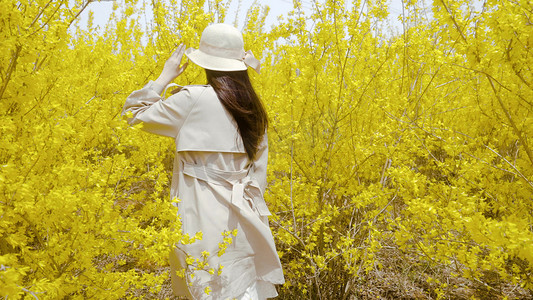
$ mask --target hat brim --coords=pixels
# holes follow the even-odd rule
[[[240,71],[247,70],[247,66],[244,62],[239,60],[219,57],[207,54],[198,49],[188,48],[185,52],[185,54],[192,62],[201,67],[207,69],[217,71]]]

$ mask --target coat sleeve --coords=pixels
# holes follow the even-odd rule
[[[267,174],[268,152],[268,137],[266,132],[259,146],[258,151],[256,155],[256,160],[253,165],[251,177],[255,179],[259,184],[262,193],[264,194],[267,184]]]
[[[130,94],[125,103],[122,112],[123,116],[130,112],[133,114],[127,121],[131,125],[143,123],[142,130],[152,133],[175,138],[188,115],[192,109],[194,103],[189,90],[185,88],[167,99],[163,100],[160,95],[164,88],[152,81],[150,81],[145,87]]]

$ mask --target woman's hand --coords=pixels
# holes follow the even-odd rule
[[[188,65],[188,62],[180,66],[181,61],[186,48],[184,44],[181,44],[172,54],[168,60],[166,61],[162,72],[156,81],[156,83],[162,86],[166,86],[177,77],[185,70]]]

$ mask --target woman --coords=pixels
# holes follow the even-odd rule
[[[259,72],[259,62],[250,51],[244,52],[242,34],[234,27],[224,24],[214,24],[207,27],[202,34],[199,49],[186,49],[181,44],[167,61],[159,78],[129,96],[124,106],[123,113],[131,111],[134,116],[129,120],[129,124],[144,123],[143,129],[149,132],[174,138],[176,143],[176,151],[171,191],[171,196],[181,200],[178,206],[184,233],[192,235],[201,230],[203,239],[190,245],[176,244],[170,255],[172,285],[175,294],[195,299],[264,299],[278,296],[274,284],[284,284],[284,278],[267,218],[270,214],[263,198],[266,185],[266,170],[268,155],[268,144],[266,132],[268,122],[265,109],[254,91],[247,73],[247,65]],[[187,63],[180,65],[183,54],[206,71],[208,85],[196,85],[183,87],[179,92],[164,100],[160,96],[167,85],[185,70]],[[201,262],[207,261],[208,267],[193,263],[189,256],[196,258]]]

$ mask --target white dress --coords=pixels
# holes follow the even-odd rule
[[[274,284],[284,284],[283,273],[267,218],[270,213],[263,198],[266,185],[266,168],[268,157],[268,143],[266,133],[260,145],[256,161],[251,164],[245,151],[236,124],[220,102],[210,85],[188,86],[164,101],[160,96],[164,88],[151,81],[143,89],[133,92],[127,99],[122,112],[133,112],[133,118],[129,119],[130,124],[143,123],[143,129],[149,132],[174,138],[176,145],[171,192],[171,198],[177,197],[181,200],[178,206],[184,233],[194,236],[200,230],[204,238],[188,246],[177,242],[170,255],[171,275],[174,293],[194,299],[232,299],[250,292],[250,287],[255,287],[259,300],[277,296]],[[187,255],[209,263],[201,270],[197,270],[186,262]],[[223,237],[232,237],[232,242],[226,248]],[[186,269],[185,278],[176,276],[176,272]]]

